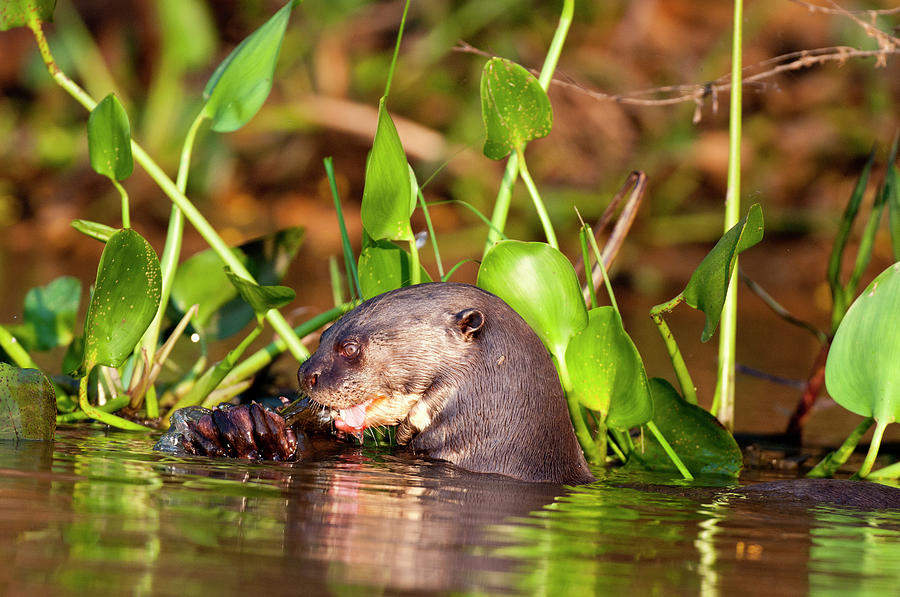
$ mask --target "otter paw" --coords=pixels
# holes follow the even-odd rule
[[[179,409],[172,416],[170,428],[160,439],[153,449],[179,455],[194,455],[227,457],[254,460],[290,461],[298,458],[300,442],[296,434],[280,415],[256,403],[236,406],[223,404],[211,409],[195,406]]]

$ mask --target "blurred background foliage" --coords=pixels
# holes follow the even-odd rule
[[[583,92],[619,95],[673,85],[703,85],[728,73],[732,7],[730,2],[625,0],[577,2],[575,19],[556,76],[568,85],[551,85],[555,127],[549,137],[528,145],[529,165],[556,222],[566,253],[575,254],[576,205],[587,220],[596,218],[631,170],[645,170],[650,181],[644,207],[612,273],[633,310],[635,337],[653,375],[670,374],[645,308],[678,292],[720,231],[727,165],[727,92],[665,105],[632,105]],[[364,168],[403,3],[350,0],[306,0],[295,11],[285,39],[271,97],[255,119],[233,135],[200,134],[187,193],[229,242],[236,244],[282,227],[306,226],[306,242],[286,281],[299,292],[295,306],[322,309],[330,303],[327,257],[340,254],[340,241],[321,158],[333,155],[351,237],[360,237],[358,203],[362,193]],[[766,218],[766,240],[743,259],[745,270],[792,310],[826,328],[830,303],[824,277],[830,243],[854,183],[873,143],[882,148],[873,179],[881,180],[887,147],[900,124],[900,63],[895,45],[883,60],[853,57],[778,74],[746,88],[743,151],[745,202],[761,202]],[[27,289],[66,273],[90,281],[102,247],[68,227],[74,217],[118,225],[118,193],[89,166],[85,128],[87,113],[49,79],[27,29],[0,34],[0,187],[0,277],[3,321],[15,321]],[[201,89],[215,66],[238,42],[279,8],[279,0],[58,0],[55,22],[46,31],[61,67],[97,98],[115,90],[130,115],[134,136],[170,173],[174,173],[183,136],[198,110]],[[560,2],[431,0],[413,3],[388,106],[428,201],[465,200],[489,214],[504,165],[481,156],[483,137],[478,88],[484,56],[453,50],[458,41],[539,69],[558,18]],[[880,15],[827,13],[790,0],[756,0],[745,5],[744,62],[749,66],[786,53],[834,45],[877,51],[878,41],[853,19],[870,23],[897,39],[900,14],[889,10]],[[804,378],[816,352],[814,341],[778,322],[761,327],[767,310],[750,296],[744,298],[739,358],[785,377]],[[486,229],[470,211],[449,203],[432,211],[445,264],[480,255]],[[126,183],[132,199],[132,224],[160,251],[171,204],[141,171]],[[507,234],[520,238],[540,238],[540,228],[524,190],[517,189]],[[744,427],[771,426],[772,411],[785,420],[797,390],[788,388],[758,423],[745,417]],[[877,237],[871,275],[891,261],[887,231]],[[712,392],[715,362],[694,376],[704,401]],[[896,9],[894,1],[847,0],[846,10]],[[714,347],[697,344],[686,355],[705,365],[714,359]],[[683,334],[698,339],[702,319],[686,313]],[[204,249],[201,238],[188,229],[184,256]],[[476,267],[461,267],[454,279],[473,282]],[[769,385],[756,385],[747,391],[769,393]],[[776,340],[785,354],[769,356]],[[661,91],[640,98],[665,98]]]

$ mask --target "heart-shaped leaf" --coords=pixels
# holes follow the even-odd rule
[[[685,401],[667,380],[652,378],[649,383],[654,413],[653,420],[684,464],[693,474],[703,474],[737,476],[742,466],[742,454],[732,435],[706,410]],[[630,454],[628,464],[649,470],[666,471],[677,471],[676,467],[652,434],[643,433],[643,444]]]
[[[275,285],[263,286],[240,277],[234,274],[231,269],[226,267],[225,272],[232,285],[237,289],[244,301],[248,303],[259,318],[263,317],[268,310],[275,308],[279,308],[291,302],[296,296],[295,291],[288,287]]]
[[[33,288],[26,295],[24,307],[24,324],[11,328],[14,334],[26,346],[42,352],[59,346],[68,345],[72,340],[75,321],[80,301],[81,283],[77,278],[62,276],[44,286]]]
[[[3,0],[0,4],[0,31],[4,31],[12,28],[26,26],[31,18],[44,22],[51,22],[53,19],[53,13],[55,8],[56,0]]]
[[[534,139],[546,136],[552,128],[553,114],[548,96],[535,77],[520,65],[505,59],[494,57],[486,63],[482,74],[480,90],[483,120],[486,132],[486,139],[483,150],[484,155],[495,160],[502,159],[515,149],[523,149],[526,143]]]
[[[863,417],[873,417],[880,423],[895,422],[900,416],[900,262],[896,262],[877,276],[853,303],[842,320],[831,345],[826,365],[826,386],[830,395],[845,408]]]
[[[363,249],[358,260],[358,275],[363,299],[368,299],[378,295],[410,284],[410,274],[411,260],[408,252],[391,242],[382,239]],[[432,282],[431,278],[425,269],[421,268],[421,282]]]
[[[585,406],[601,413],[609,426],[620,429],[628,429],[642,425],[653,417],[653,408],[645,370],[640,355],[624,328],[620,316],[612,306],[594,308],[588,312],[588,325],[573,336],[569,342],[565,357],[575,397]]]
[[[133,160],[131,146],[131,130],[127,115],[123,107],[114,94],[110,93],[91,111],[87,125],[89,154],[92,168],[99,173],[119,182],[127,178],[133,173]]]
[[[203,96],[207,100],[202,113],[213,120],[212,129],[219,132],[230,132],[238,129],[248,122],[262,106],[269,94],[280,49],[292,8],[299,2],[293,0],[286,4],[262,26],[242,41],[216,69],[204,89]]]
[[[56,396],[50,380],[41,372],[35,369],[21,369],[5,363],[0,363],[0,440],[53,440],[56,424]]]
[[[414,181],[398,134],[385,105],[385,97],[379,103],[378,123],[373,145],[366,162],[365,183],[361,209],[362,223],[367,233],[375,240],[385,239],[392,240],[411,240],[413,235],[409,220],[416,203],[416,190],[413,186]]]
[[[574,268],[563,254],[545,243],[509,240],[496,243],[485,255],[477,276],[477,285],[503,299],[533,328],[550,352],[559,359],[565,358],[566,348],[571,337],[588,324],[588,316]]]
[[[735,260],[738,254],[758,243],[763,237],[763,216],[759,204],[753,204],[743,219],[725,233],[696,269],[683,293],[685,302],[692,307],[703,311],[706,316],[706,323],[701,338],[704,343],[711,338],[719,322]]]
[[[123,229],[114,234],[107,243],[101,256],[94,289],[85,323],[84,370],[89,372],[96,364],[119,367],[131,353],[155,315],[160,301],[161,281],[159,261],[151,246],[142,236],[132,229]]]

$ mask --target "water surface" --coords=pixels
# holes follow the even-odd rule
[[[59,429],[55,443],[0,443],[0,593],[7,595],[225,595],[370,594],[725,595],[888,595],[900,585],[900,514],[864,512],[820,505],[786,507],[719,496],[691,499],[616,486],[633,479],[614,473],[594,485],[576,488],[523,483],[500,476],[467,473],[445,464],[326,442],[314,444],[305,460],[290,465],[175,457],[151,452],[152,440],[131,434],[78,427]]]

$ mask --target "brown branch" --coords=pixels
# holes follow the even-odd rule
[[[859,18],[858,14],[869,15],[874,22],[875,16],[900,14],[900,8],[879,10],[848,11],[830,0],[833,8],[812,4],[803,0],[788,0],[815,12],[845,16],[861,26],[867,35],[877,42],[879,50],[864,50],[847,46],[833,46],[793,52],[780,55],[743,68],[743,85],[762,87],[766,85],[765,81],[779,74],[800,70],[831,62],[843,63],[852,58],[876,58],[876,67],[886,67],[888,55],[900,54],[900,39],[885,32]],[[693,119],[696,124],[701,119],[703,103],[707,98],[711,99],[713,113],[718,112],[718,94],[730,90],[730,73],[706,83],[677,85],[658,87],[621,94],[611,94],[589,89],[577,83],[555,77],[550,81],[553,85],[580,93],[601,101],[612,101],[623,104],[641,106],[667,106],[693,101],[696,107]],[[460,39],[453,50],[488,57],[494,56]],[[646,96],[666,96],[670,97],[647,98]],[[529,69],[533,74],[538,75],[538,70]]]

